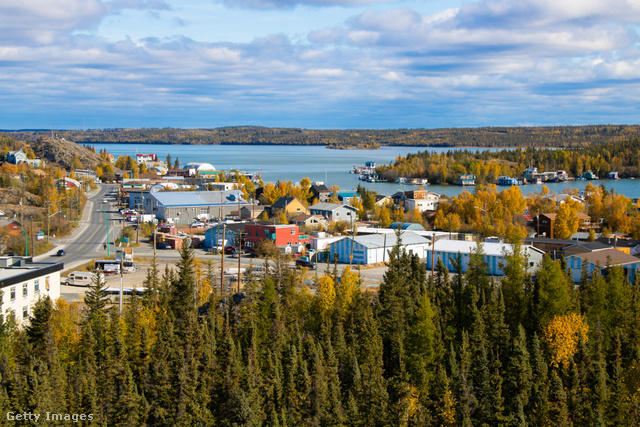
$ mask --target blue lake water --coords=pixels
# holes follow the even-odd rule
[[[396,157],[427,150],[438,152],[447,152],[450,148],[418,147],[382,147],[376,150],[334,150],[319,146],[242,145],[176,145],[154,144],[92,144],[97,151],[105,149],[114,156],[127,155],[134,157],[136,153],[154,153],[163,161],[169,153],[174,162],[177,157],[182,165],[191,162],[205,162],[210,163],[220,170],[234,169],[250,172],[260,171],[264,182],[289,181],[298,182],[306,176],[313,181],[323,181],[328,186],[338,185],[342,189],[355,189],[359,183],[381,194],[389,195],[403,188],[402,184],[384,182],[368,183],[358,180],[358,175],[348,173],[355,166],[363,166],[366,161],[373,161],[379,164],[388,164],[394,162]],[[631,198],[640,198],[640,180],[602,180],[590,181],[594,186],[603,183],[617,192]],[[429,185],[427,189],[443,195],[454,196],[463,191],[473,191],[473,188],[455,186]],[[566,188],[577,188],[582,191],[587,184],[587,180],[574,182],[554,183],[546,184],[550,191],[560,193]],[[520,188],[524,194],[540,191],[543,185],[527,185]],[[406,190],[416,187],[411,185],[404,185]],[[485,148],[472,148],[471,150],[488,150]]]

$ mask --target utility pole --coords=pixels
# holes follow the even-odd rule
[[[120,259],[120,281],[119,302],[119,314],[122,315],[123,305],[123,266],[124,252],[121,252]]]
[[[33,219],[31,215],[30,217],[30,224],[31,234],[32,252],[32,256],[35,255],[35,247],[34,238]]]
[[[220,295],[222,296],[224,292],[224,262],[226,235],[225,237],[226,226],[227,225],[223,224],[222,246],[221,257],[221,278],[220,291]]]
[[[106,244],[107,252],[107,256],[109,259],[110,255],[110,251],[109,236],[109,220],[107,212],[106,212],[103,210],[101,210],[105,215],[107,226]]]
[[[241,264],[242,244],[242,234],[239,230],[238,233],[238,275],[237,290],[238,294],[240,292],[241,274]]]
[[[432,264],[432,278],[434,275],[435,257],[435,235],[436,237],[435,231],[432,236],[432,254],[431,258]]]

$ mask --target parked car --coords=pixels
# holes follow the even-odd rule
[[[192,229],[193,228],[201,228],[205,227],[205,224],[201,222],[195,222],[191,224]]]
[[[65,256],[66,253],[64,249],[61,249],[57,251],[56,255],[59,256]]]
[[[313,270],[315,270],[315,263],[314,263],[310,261],[301,259],[297,259],[295,262],[296,268],[307,268]]]
[[[235,251],[235,247],[231,246],[226,246],[224,250],[226,252],[224,253],[229,255],[234,253]]]
[[[159,242],[161,243],[157,243],[157,248],[160,249],[171,249],[171,247],[168,243],[164,242]]]

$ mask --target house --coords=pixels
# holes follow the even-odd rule
[[[63,262],[35,262],[29,257],[17,257],[0,257],[0,288],[2,292],[1,303],[1,311],[3,315],[13,312],[17,321],[22,324],[29,319],[35,304],[40,297],[49,296],[53,302],[60,298],[60,272],[64,267]]]
[[[348,205],[321,202],[309,207],[309,215],[318,215],[324,218],[326,221],[331,222],[345,221],[350,223],[355,222],[357,210],[353,207]]]
[[[537,228],[540,237],[542,235],[553,239],[555,235],[554,229],[555,221],[557,217],[557,213],[545,213],[539,215],[537,221],[538,221]],[[588,215],[582,212],[577,212],[578,219],[579,223],[578,226],[578,230],[585,230],[589,229],[591,225],[590,218]]]
[[[560,194],[550,194],[544,197],[545,200],[549,200],[554,202],[558,206],[563,203],[569,200],[577,202],[584,206],[585,200],[581,197],[576,196],[571,194],[562,193]]]
[[[501,266],[504,263],[506,254],[513,253],[514,249],[513,245],[505,243],[484,242],[482,243],[458,240],[440,239],[435,241],[435,245],[431,247],[427,256],[426,265],[428,270],[435,268],[439,259],[443,261],[445,267],[454,273],[456,270],[454,264],[456,257],[460,256],[462,271],[463,273],[467,271],[469,265],[470,255],[478,250],[478,245],[482,245],[483,259],[487,267],[488,274],[493,275],[504,275]],[[544,256],[544,252],[532,246],[526,245],[521,245],[521,251],[528,261],[527,268],[528,271],[536,271]]]
[[[329,259],[333,260],[336,253],[338,257],[338,262],[345,263],[363,264],[363,265],[389,261],[389,256],[388,252],[397,242],[397,237],[395,233],[387,233],[345,237],[329,245]],[[402,248],[410,254],[416,254],[421,258],[426,258],[430,245],[430,240],[411,231],[402,231],[401,236]]]
[[[73,188],[77,189],[82,187],[81,186],[80,182],[74,179],[66,177],[64,177],[55,181],[55,186],[58,188],[65,188],[65,190],[73,189]]]
[[[310,227],[318,227],[324,229],[328,227],[327,221],[322,217],[318,215],[313,215],[302,214],[295,216],[290,219],[290,223],[300,226],[302,225]]]
[[[608,177],[608,179],[612,179],[616,180],[619,179],[619,173],[617,172],[609,172]]]
[[[517,178],[513,178],[509,176],[500,176],[497,181],[497,185],[504,186],[514,186],[519,184]]]
[[[328,202],[331,192],[324,184],[315,184],[311,186],[310,190],[313,199],[318,199],[319,202]]]
[[[377,194],[374,196],[375,200],[375,206],[383,207],[387,205],[389,202],[393,202],[393,200],[390,196],[386,195],[379,195]]]
[[[597,180],[598,178],[598,176],[590,170],[588,170],[582,174],[582,178],[586,180]]]
[[[271,215],[274,216],[284,211],[286,215],[291,215],[308,214],[308,210],[297,198],[293,197],[281,197],[271,205]]]
[[[475,179],[475,175],[460,175],[456,183],[457,185],[464,186],[475,186],[476,184]]]
[[[15,165],[27,162],[27,157],[26,153],[22,151],[22,149],[19,150],[9,151],[6,156],[6,160],[8,163],[15,164]]]
[[[244,206],[251,207],[252,205],[244,199],[242,191],[238,190],[232,190],[230,191],[195,191],[173,192],[158,192],[149,194],[149,198],[151,199],[152,211],[158,219],[169,220],[180,223],[191,223],[193,219],[201,219],[224,218],[233,211],[237,211]]]
[[[0,229],[4,229],[8,232],[7,233],[13,236],[16,236],[23,232],[22,231],[21,229],[22,225],[21,223],[14,219],[6,219],[2,218],[4,219],[0,219]]]
[[[149,162],[153,162],[157,160],[156,154],[138,153],[136,155],[136,160],[138,164],[143,163]]]
[[[528,237],[523,240],[523,244],[532,246],[550,255],[552,259],[558,259],[563,253],[563,249],[572,245],[579,242],[574,240],[564,239],[555,239],[540,237]]]
[[[207,229],[205,232],[204,246],[207,248],[214,248],[223,245],[223,235],[224,237],[224,247],[231,246],[237,246],[238,237],[244,238],[246,225],[245,223],[222,223]]]
[[[522,175],[523,179],[528,181],[529,182],[534,182],[537,174],[538,176],[538,171],[537,167],[530,167],[525,169]]]
[[[631,255],[635,255],[640,254],[640,240],[619,238],[616,236],[612,237],[603,237],[596,239],[596,241],[607,245],[609,248],[613,248],[623,252]]]
[[[640,269],[640,259],[636,257],[613,248],[608,249],[588,252],[568,256],[566,259],[567,265],[574,282],[579,282],[581,278],[583,266],[590,275],[596,270],[599,270],[601,274],[606,274],[606,270],[610,267],[614,266],[618,266],[622,267],[628,280],[633,283],[637,270]]]
[[[257,219],[261,217],[266,210],[270,209],[270,205],[252,205],[250,206],[245,206],[241,208],[240,213],[240,218],[244,220],[247,219]]]
[[[285,224],[259,223],[257,224],[246,224],[245,242],[245,246],[249,248],[255,248],[260,241],[267,239],[272,240],[276,246],[281,246],[301,244],[309,244],[309,235],[299,234],[299,229],[297,225]]]

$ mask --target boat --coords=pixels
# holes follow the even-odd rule
[[[397,178],[396,183],[398,183],[402,184],[407,183],[407,178],[402,177],[398,177],[400,178]]]

